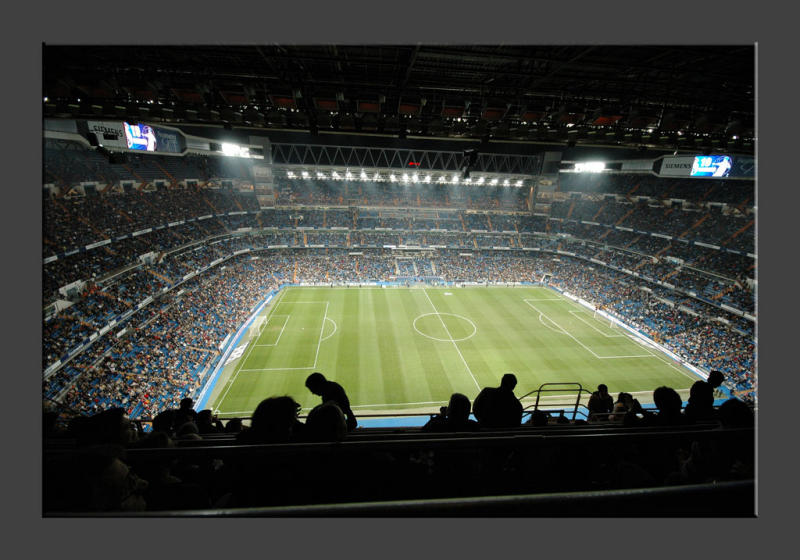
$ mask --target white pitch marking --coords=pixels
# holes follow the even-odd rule
[[[456,342],[444,323],[444,321],[433,303],[426,290],[423,288],[422,290],[431,305],[439,318],[444,328],[458,353],[462,360],[469,374],[473,380],[478,390],[480,390],[480,386],[470,369],[467,362],[463,356]]]
[[[620,334],[610,335],[602,331],[579,315],[586,313],[579,311],[569,310],[570,314],[574,315],[576,319],[580,320],[582,322],[591,328],[595,330],[603,336],[607,338],[624,338],[625,336]]]
[[[338,326],[334,320],[330,318],[326,317],[325,319],[330,322],[333,323],[334,327],[334,331],[329,335],[322,339],[322,341],[324,341],[332,337],[337,331],[338,330]]]
[[[598,359],[610,359],[633,358],[655,357],[650,353],[643,355],[613,356],[599,356],[593,351],[574,336],[568,332],[560,325],[526,300],[524,300],[526,304],[542,315],[561,330],[563,333],[571,338]]]

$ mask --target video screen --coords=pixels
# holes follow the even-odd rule
[[[123,122],[128,149],[136,150],[155,151],[157,142],[153,128],[147,125],[141,124],[132,124]]]
[[[695,156],[690,176],[699,177],[727,177],[732,167],[732,161],[730,156],[718,155],[711,155],[707,156]]]

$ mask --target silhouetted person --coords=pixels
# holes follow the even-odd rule
[[[548,413],[540,410],[535,410],[531,415],[528,423],[534,427],[541,427],[547,425],[550,417]]]
[[[197,425],[199,434],[220,433],[224,431],[224,428],[221,422],[215,417],[210,409],[204,409],[197,414]]]
[[[516,376],[510,372],[502,376],[500,387],[487,387],[481,390],[475,400],[473,408],[474,414],[481,427],[496,428],[513,427],[521,425],[523,407],[520,401],[516,397],[513,392],[517,382]]]
[[[344,414],[337,404],[332,401],[328,401],[313,408],[309,413],[306,419],[305,426],[305,440],[316,442],[333,442],[342,441],[345,437],[348,430]]]
[[[240,418],[233,418],[226,423],[225,428],[225,433],[237,433],[241,432],[243,428],[242,421]]]
[[[713,387],[708,382],[700,380],[695,382],[690,389],[690,395],[685,409],[683,413],[686,420],[692,422],[702,420],[707,420],[715,418],[716,414],[713,406],[714,402]]]
[[[355,429],[357,425],[357,420],[353,412],[350,407],[350,402],[342,386],[336,382],[327,380],[322,373],[314,372],[306,380],[305,385],[312,393],[321,397],[323,402],[332,401],[336,403],[345,415],[348,431]]]
[[[612,412],[614,408],[614,400],[609,393],[606,384],[600,384],[597,391],[593,392],[590,397],[587,405],[590,415],[590,420],[608,420],[608,414]]]
[[[250,428],[241,431],[237,437],[237,441],[243,443],[284,443],[297,440],[305,427],[298,419],[300,405],[289,396],[266,398],[258,405],[253,414]]]
[[[713,370],[709,374],[707,381],[712,388],[716,389],[721,386],[724,380],[724,375],[721,371]]]
[[[477,431],[480,427],[479,423],[469,418],[470,409],[471,405],[469,399],[465,395],[458,393],[453,393],[450,399],[447,407],[442,407],[439,414],[430,419],[422,428],[422,431],[439,432]]]

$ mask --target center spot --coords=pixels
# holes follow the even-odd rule
[[[473,321],[465,317],[450,313],[429,313],[418,316],[413,323],[413,327],[418,334],[436,341],[447,342],[457,342],[469,339],[476,334],[477,328]]]

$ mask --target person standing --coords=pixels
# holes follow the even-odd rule
[[[336,382],[327,380],[323,374],[318,372],[315,372],[307,377],[305,385],[312,393],[321,397],[323,403],[332,401],[341,409],[345,416],[348,431],[354,430],[357,426],[357,420],[353,412],[350,407],[350,402],[343,387]]]

